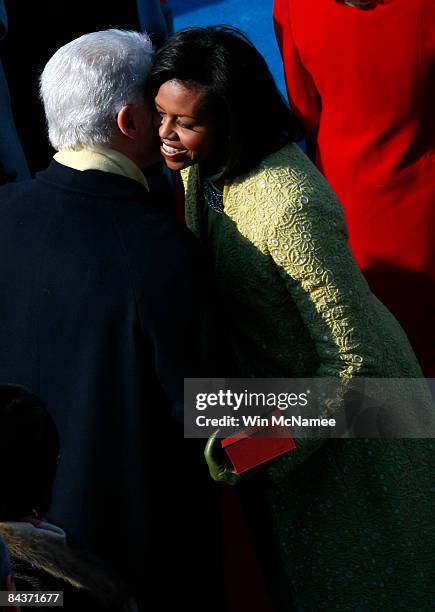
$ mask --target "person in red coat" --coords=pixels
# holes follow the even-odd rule
[[[431,0],[275,0],[274,9],[275,30],[283,59],[288,95],[294,110],[306,127],[308,144],[318,165],[340,198],[345,210],[352,250],[373,291],[397,317],[409,336],[426,376],[435,377],[435,112],[435,2]]]

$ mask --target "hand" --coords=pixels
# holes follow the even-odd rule
[[[240,478],[240,475],[235,472],[221,445],[220,441],[217,437],[219,430],[216,430],[210,437],[204,451],[204,455],[208,465],[210,474],[213,480],[231,485],[236,485]]]

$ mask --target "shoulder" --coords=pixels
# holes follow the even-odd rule
[[[146,304],[154,304],[159,308],[164,306],[167,300],[178,299],[189,287],[197,284],[201,262],[199,242],[187,228],[175,219],[166,214],[154,211],[148,211],[146,215],[131,217],[119,224],[118,229],[122,256],[131,281],[136,299],[142,308]]]
[[[290,143],[265,158],[256,169],[245,175],[240,177],[231,184],[229,191],[234,199],[256,201],[257,213],[263,220],[272,225],[282,222],[286,224],[294,221],[300,216],[304,217],[329,216],[335,219],[337,223],[344,225],[344,215],[342,207],[337,197],[324,177],[310,160],[296,144]]]
[[[259,165],[249,172],[239,176],[228,183],[227,187],[232,190],[241,190],[248,188],[268,189],[269,194],[271,189],[275,188],[279,189],[283,187],[283,181],[286,186],[293,185],[299,185],[305,182],[310,175],[317,175],[321,176],[308,158],[295,143],[290,143],[267,156]],[[193,165],[181,171],[184,186],[186,190],[191,189],[197,185],[199,177],[199,170],[197,165]]]
[[[174,254],[178,252],[195,248],[196,241],[190,231],[174,217],[167,213],[160,211],[155,207],[148,207],[133,204],[129,211],[124,211],[123,207],[129,207],[128,203],[114,211],[115,224],[128,250],[140,256],[149,251],[155,251],[156,255],[162,256],[169,251]]]
[[[229,186],[232,190],[255,189],[270,194],[274,191],[286,191],[288,196],[295,193],[311,182],[318,180],[318,171],[308,158],[297,145],[293,143],[289,143],[277,151],[272,153],[262,160],[258,166],[249,172],[236,178]]]
[[[178,221],[167,214],[154,210],[136,211],[136,214],[118,215],[116,222],[118,237],[130,270],[135,272],[136,279],[142,279],[145,283],[152,282],[157,275],[169,278],[185,273],[194,265],[199,256],[199,243],[190,231]]]
[[[266,189],[269,194],[274,190],[279,191],[285,191],[288,196],[295,197],[303,190],[307,190],[311,192],[322,191],[329,188],[328,183],[310,160],[296,143],[290,143],[266,157],[259,165],[259,166],[246,176],[239,179],[240,184],[250,181],[255,180],[256,184],[259,189]]]

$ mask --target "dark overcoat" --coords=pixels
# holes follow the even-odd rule
[[[142,185],[132,179],[99,171],[77,171],[54,162],[33,180],[0,188],[0,382],[23,384],[42,398],[59,428],[61,452],[50,519],[63,527],[81,545],[96,553],[138,581],[144,579],[145,557],[150,554],[145,529],[159,530],[156,521],[173,494],[179,516],[185,499],[176,499],[170,467],[180,461],[182,439],[174,429],[174,418],[182,419],[183,377],[190,374],[194,319],[197,305],[196,290],[197,251],[194,237],[161,209]]]

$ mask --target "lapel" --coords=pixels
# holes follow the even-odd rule
[[[198,165],[193,165],[181,171],[185,192],[185,219],[187,227],[199,238],[202,238],[201,205],[199,168]]]
[[[185,193],[185,219],[187,227],[200,239],[203,233],[203,226],[201,210],[202,201],[200,175],[198,164],[187,168],[181,171]],[[232,188],[231,184],[225,183],[223,194],[225,210],[223,214],[229,216],[228,212],[231,204],[230,192]]]

